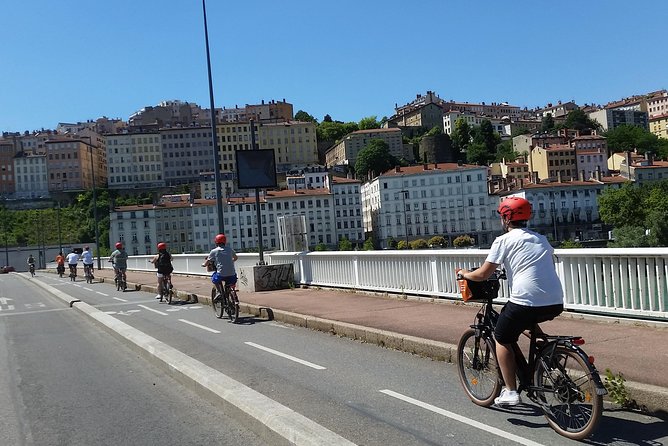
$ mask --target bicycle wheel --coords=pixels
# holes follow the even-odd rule
[[[502,381],[496,357],[494,343],[484,335],[477,338],[473,329],[469,329],[462,335],[457,348],[458,373],[462,386],[469,397],[475,404],[485,407],[492,406],[496,397],[501,393]]]
[[[542,352],[536,362],[534,377],[536,399],[540,405],[549,424],[557,433],[570,439],[581,440],[589,437],[594,432],[601,417],[603,402],[602,395],[597,394],[597,387],[591,376],[592,371],[583,358],[575,352],[558,345],[551,360],[546,349]]]
[[[226,311],[231,322],[236,323],[239,317],[239,309],[238,300],[236,297],[236,291],[233,289],[229,289],[228,294],[226,309]]]
[[[166,289],[166,297],[168,305],[170,305],[172,304],[173,294],[173,290],[169,288],[169,285],[167,284],[163,284],[163,290]]]
[[[216,287],[212,288],[211,297],[212,306],[217,318],[222,318],[224,313],[223,300],[223,296],[217,292]]]

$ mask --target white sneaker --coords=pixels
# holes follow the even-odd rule
[[[519,394],[515,391],[504,388],[501,393],[499,397],[494,400],[495,404],[501,406],[513,406],[517,405],[521,403],[521,399]]]
[[[155,299],[160,299],[163,297],[159,294],[158,293],[155,297]]]

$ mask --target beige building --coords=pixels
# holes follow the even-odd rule
[[[311,122],[288,121],[276,123],[262,123],[259,128],[259,140],[260,148],[265,149],[272,149],[275,153],[276,168],[278,172],[284,172],[294,169],[299,169],[310,165],[314,165],[318,164],[317,140],[316,133],[316,124]]]
[[[661,138],[668,139],[668,110],[663,114],[659,114],[649,118],[649,131]]]
[[[668,115],[668,91],[662,90],[656,93],[651,97],[647,101],[647,111],[651,120],[654,116],[655,117],[663,115]]]
[[[278,122],[291,121],[293,118],[293,105],[286,102],[284,98],[281,102],[273,100],[265,103],[263,99],[260,104],[250,105],[247,104],[243,107],[236,106],[232,108],[223,107],[222,110],[217,109],[217,117],[219,123],[228,122],[235,122],[248,121],[252,119],[256,122]]]
[[[538,173],[538,180],[563,181],[572,179],[577,177],[576,169],[575,148],[568,144],[556,144],[545,147],[537,146],[532,149],[530,153],[529,160],[530,171]]]
[[[361,130],[347,134],[336,144],[328,149],[325,155],[326,166],[330,167],[338,165],[343,165],[354,166],[359,151],[366,147],[372,140],[377,139],[382,140],[388,144],[390,154],[400,159],[403,158],[409,160],[413,160],[413,155],[404,149],[402,138],[401,130],[397,128],[387,128],[383,129],[377,129]]]
[[[449,135],[454,131],[456,121],[460,118],[464,119],[470,127],[479,126],[481,125],[482,121],[487,120],[491,123],[493,130],[503,138],[509,137],[511,135],[506,133],[506,122],[510,122],[510,119],[505,119],[490,117],[469,112],[461,112],[452,110],[443,113],[443,132]]]
[[[641,185],[650,182],[668,179],[668,162],[654,160],[652,155],[647,154],[642,158],[633,158],[630,152],[626,152],[625,157],[620,164],[620,176],[632,181],[637,184]]]
[[[47,155],[43,153],[34,154],[30,152],[22,151],[14,157],[15,187],[15,198],[20,199],[39,198],[48,197]]]
[[[162,187],[165,185],[160,134],[153,132],[152,133],[110,134],[106,136],[107,164],[109,189],[128,189]]]
[[[490,175],[493,177],[500,177],[506,179],[506,184],[514,184],[519,185],[531,181],[531,175],[528,163],[516,162],[510,162],[492,163],[490,167]]]
[[[219,170],[222,172],[232,172],[236,170],[236,165],[235,150],[252,150],[251,141],[250,122],[223,122],[216,125],[220,159]],[[256,145],[259,145],[259,128],[256,123],[254,126]]]

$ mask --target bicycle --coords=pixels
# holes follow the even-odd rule
[[[77,265],[75,264],[70,264],[69,266],[70,274],[69,276],[71,281],[74,282],[76,281],[77,271]]]
[[[117,291],[121,291],[124,292],[127,288],[126,274],[124,270],[120,268],[114,268],[115,274],[115,276],[114,280],[116,285]]]
[[[163,297],[169,306],[172,302],[172,299],[174,294],[173,287],[171,283],[171,276],[164,273],[160,279],[161,283],[160,302],[163,302]]]
[[[513,346],[517,365],[518,393],[525,391],[530,400],[540,406],[550,426],[560,435],[575,440],[581,440],[590,437],[598,425],[602,414],[603,397],[607,392],[592,361],[579,346],[586,342],[579,336],[554,336],[545,334],[536,323],[525,335],[529,338],[528,362],[517,342]],[[472,402],[483,407],[490,407],[501,391],[503,380],[496,357],[494,331],[499,314],[493,307],[492,302],[498,295],[501,280],[506,278],[505,271],[498,271],[485,282],[465,281],[473,296],[467,302],[481,302],[482,306],[469,329],[462,335],[457,348],[458,373],[462,386]],[[458,273],[458,280],[463,280]]]
[[[93,265],[84,264],[84,271],[86,282],[92,284],[94,279],[93,272]]]
[[[29,266],[29,271],[31,275],[31,277],[34,277],[35,275],[35,265],[34,263],[30,263]]]
[[[217,318],[222,319],[225,313],[227,313],[228,317],[232,323],[237,323],[239,316],[239,302],[235,284],[231,285],[225,284],[217,282],[212,290],[212,305]]]
[[[57,267],[57,272],[60,278],[64,277],[65,267],[64,265],[58,264]]]

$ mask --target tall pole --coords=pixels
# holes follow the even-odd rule
[[[57,221],[58,237],[59,249],[59,253],[62,253],[62,246],[61,227],[61,223],[60,219],[61,207],[60,201],[58,201],[57,216]]]
[[[260,207],[259,188],[255,187],[255,198],[256,214],[258,235],[259,255],[259,265],[265,265],[263,254],[263,242],[262,227]],[[254,120],[251,118],[250,123],[251,140],[252,150],[258,150],[258,147],[256,147],[255,136]]]
[[[211,122],[212,142],[214,154],[214,177],[216,194],[217,208],[217,213],[219,224],[219,233],[224,233],[223,209],[220,166],[220,155],[218,149],[218,145],[216,127],[216,115],[214,101],[210,56],[208,31],[206,9],[205,0],[202,0],[203,15],[204,25],[208,79],[211,117]]]
[[[101,270],[101,266],[100,249],[98,219],[97,211],[96,190],[97,186],[96,184],[95,175],[93,146],[90,142],[88,146],[90,153],[91,165],[91,169],[93,188],[93,208],[94,220],[95,238],[97,250],[97,266],[98,270]],[[87,138],[92,142],[92,138],[89,136],[85,138]]]

